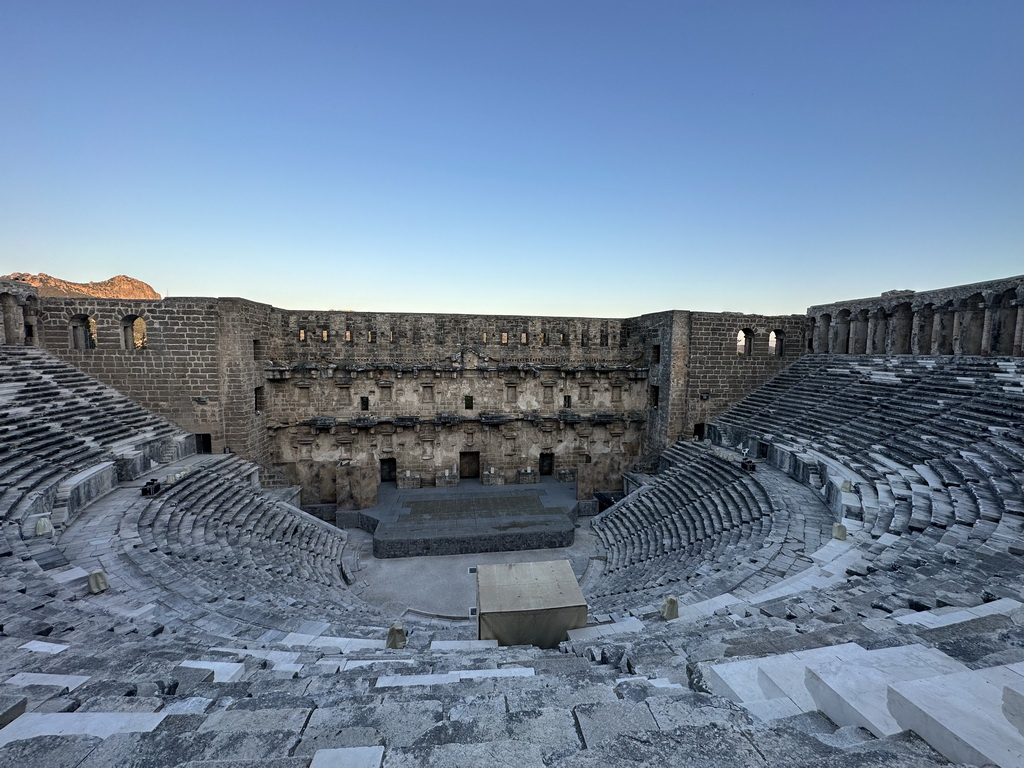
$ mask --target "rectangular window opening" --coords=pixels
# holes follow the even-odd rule
[[[465,410],[473,410],[474,406],[474,398],[470,395],[466,395],[464,399],[464,406]]]
[[[369,411],[369,396],[360,396],[360,411]]]

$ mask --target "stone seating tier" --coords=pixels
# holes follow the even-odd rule
[[[721,416],[708,430],[715,439],[733,444],[747,440],[770,443],[772,459],[806,483],[829,469],[814,456],[833,461],[868,480],[852,489],[860,496],[860,516],[870,523],[871,535],[898,534],[932,525],[945,529],[953,523],[975,528],[967,543],[973,546],[987,545],[990,533],[1000,531],[990,545],[1004,549],[1019,545],[1017,517],[1021,508],[1020,413],[1024,407],[1024,390],[1019,387],[1021,368],[1019,361],[975,358],[865,358],[809,356],[794,364],[784,382],[775,381]],[[825,401],[833,419],[826,424],[808,405],[816,393],[830,392]],[[941,481],[941,487],[925,483],[913,468],[923,466]],[[914,484],[928,485],[928,493],[914,492]],[[861,389],[871,393],[869,402],[858,398]],[[806,408],[793,409],[791,402],[807,402]],[[1009,509],[1013,518],[999,525]],[[810,458],[793,460],[795,451]]]

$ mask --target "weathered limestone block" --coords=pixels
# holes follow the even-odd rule
[[[98,594],[108,589],[109,585],[106,573],[100,569],[89,574],[88,581],[88,589],[91,594]]]
[[[378,473],[374,468],[349,465],[337,468],[336,478],[337,482],[336,488],[338,509],[364,509],[374,506],[377,502]]]
[[[421,487],[422,481],[421,476],[417,473],[412,473],[408,471],[407,472],[398,476],[396,483],[399,490],[417,489]]]

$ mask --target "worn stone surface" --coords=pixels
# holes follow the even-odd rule
[[[13,741],[0,747],[0,765],[4,768],[25,768],[29,766],[53,766],[53,768],[76,768],[103,740],[98,737],[78,734],[73,735],[53,735],[38,737],[33,739]]]

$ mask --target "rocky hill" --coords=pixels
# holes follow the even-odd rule
[[[161,299],[160,295],[147,283],[125,275],[120,275],[98,282],[78,283],[66,281],[46,274],[14,273],[0,276],[0,279],[16,280],[35,286],[42,297],[90,297],[120,299]]]

